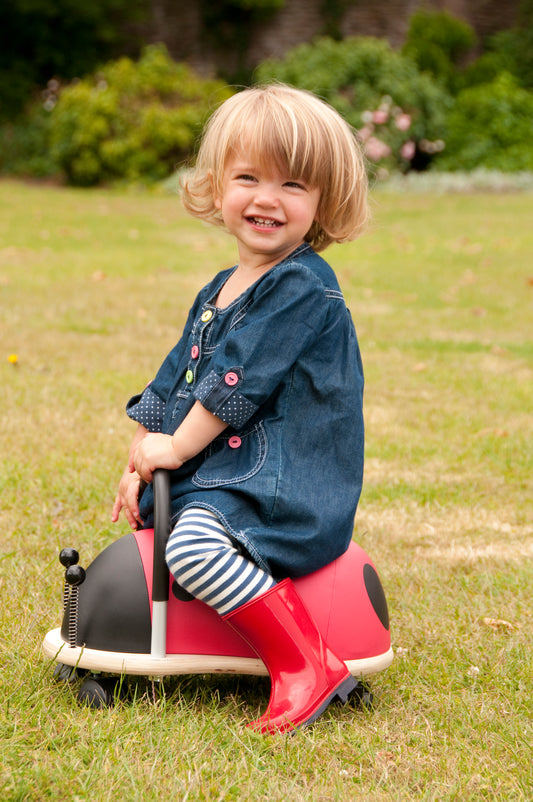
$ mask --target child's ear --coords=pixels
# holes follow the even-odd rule
[[[220,211],[222,204],[222,198],[217,188],[217,185],[214,176],[213,172],[210,168],[207,173],[214,205]]]

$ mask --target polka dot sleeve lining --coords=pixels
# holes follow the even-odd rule
[[[194,393],[196,399],[201,402],[204,407],[235,429],[241,428],[256,411],[258,407],[250,401],[233,387],[226,384],[223,377],[219,376],[212,370],[200,383]]]
[[[126,410],[129,417],[141,424],[151,432],[161,432],[165,408],[165,402],[148,387],[147,387],[141,395],[135,396],[129,401]]]

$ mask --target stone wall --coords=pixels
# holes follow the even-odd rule
[[[144,37],[153,42],[164,42],[175,59],[187,61],[204,74],[214,73],[221,68],[227,74],[232,74],[240,66],[252,68],[266,58],[283,56],[286,51],[303,42],[308,42],[324,32],[323,0],[286,0],[283,8],[270,20],[255,25],[245,43],[239,45],[236,40],[222,51],[215,49],[213,37],[205,36],[202,20],[202,0],[152,0],[152,18]],[[512,26],[516,19],[519,0],[353,0],[348,4],[340,25],[342,36],[367,35],[387,38],[394,47],[399,47],[404,40],[410,15],[419,8],[445,9],[468,22],[481,37],[500,29]],[[203,0],[205,4],[217,0]]]

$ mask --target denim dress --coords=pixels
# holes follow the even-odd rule
[[[171,474],[172,520],[188,507],[195,506],[211,510],[254,562],[277,578],[301,576],[323,567],[348,549],[362,484],[364,447],[363,413],[363,372],[354,325],[332,268],[306,243],[267,272],[225,309],[214,305],[220,289],[235,268],[220,272],[198,295],[190,311],[181,339],[168,355],[150,385],[127,403],[127,414],[153,432],[173,434],[196,401],[229,425],[206,449]],[[153,519],[153,492],[149,484],[140,501],[140,513],[147,526]]]

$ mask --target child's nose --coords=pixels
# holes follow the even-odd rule
[[[260,184],[257,188],[255,199],[255,202],[263,206],[277,206],[279,203],[279,196],[274,186],[266,184]]]

